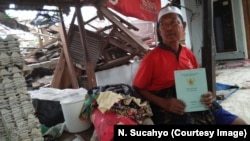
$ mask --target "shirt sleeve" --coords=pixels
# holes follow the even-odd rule
[[[151,62],[153,58],[148,55],[146,56],[145,56],[141,62],[139,67],[138,67],[137,71],[133,80],[133,85],[139,88],[147,88],[150,84],[152,77],[153,71],[153,67]]]

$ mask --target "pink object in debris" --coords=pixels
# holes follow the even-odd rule
[[[243,62],[245,67],[246,66],[250,66],[250,59],[245,60]]]
[[[244,66],[244,63],[242,62],[235,62],[233,63],[228,64],[227,63],[226,68],[231,68],[240,67]]]

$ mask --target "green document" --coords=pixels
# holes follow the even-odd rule
[[[207,107],[205,105],[200,102],[201,96],[203,94],[208,92],[207,84],[206,73],[205,68],[199,68],[199,69],[179,70],[175,71],[175,81],[176,87],[177,99],[179,99],[185,102],[186,105],[185,112],[189,112],[202,111],[207,110]]]

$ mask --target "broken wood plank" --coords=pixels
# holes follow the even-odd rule
[[[61,22],[59,28],[60,26],[60,30],[59,32],[62,37],[61,38],[63,45],[62,43],[63,47],[63,52],[65,59],[66,63],[69,73],[66,75],[69,75],[71,79],[72,87],[73,88],[79,88],[78,79],[77,81],[76,73],[74,69],[74,66],[73,66],[71,58],[69,53],[68,48],[69,42],[68,44],[68,39],[65,26],[63,19],[62,12],[60,12]],[[57,79],[59,78],[55,78],[53,79]],[[54,70],[56,71],[58,70]],[[54,72],[56,73],[58,72]]]

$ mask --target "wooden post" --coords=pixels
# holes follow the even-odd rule
[[[204,0],[202,1],[203,5],[203,38],[202,57],[202,67],[206,68],[207,78],[208,86],[208,90],[212,92],[213,92],[214,96],[216,96],[216,84],[215,65],[215,53],[214,48],[215,50],[214,44],[212,39],[213,35],[213,1],[209,0]]]

